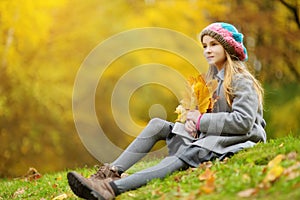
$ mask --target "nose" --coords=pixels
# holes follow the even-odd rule
[[[211,48],[208,46],[207,46],[204,51],[204,53],[211,53]]]

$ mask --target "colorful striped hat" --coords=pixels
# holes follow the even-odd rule
[[[243,44],[243,34],[239,32],[238,31],[233,25],[227,23],[221,22],[217,22],[211,24],[202,30],[202,31],[199,38],[202,43],[203,36],[208,35],[212,37],[222,44],[222,45],[226,51],[230,54],[233,59],[237,60],[246,61],[248,58],[247,51],[244,45]]]

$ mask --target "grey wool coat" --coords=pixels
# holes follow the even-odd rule
[[[172,132],[179,135],[184,136],[185,143],[191,145],[201,147],[219,154],[224,154],[230,152],[235,153],[242,149],[251,147],[260,142],[266,142],[266,133],[264,129],[266,123],[263,117],[263,109],[261,104],[259,101],[258,96],[251,80],[241,75],[236,75],[233,79],[232,83],[233,91],[232,108],[227,104],[223,88],[224,74],[224,69],[215,74],[218,81],[218,87],[216,93],[218,99],[214,106],[213,112],[203,114],[200,121],[200,134],[198,139],[196,139],[189,137],[188,133],[184,131],[183,124],[175,123]]]

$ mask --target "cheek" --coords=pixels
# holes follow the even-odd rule
[[[226,58],[226,53],[224,49],[222,52],[223,57]]]
[[[226,56],[226,54],[224,48],[222,48],[218,49],[218,51],[220,56],[225,58]]]
[[[223,51],[223,53],[226,57],[226,52],[224,48]]]

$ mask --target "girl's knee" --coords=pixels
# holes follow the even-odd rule
[[[151,126],[156,127],[156,128],[161,130],[162,128],[166,126],[167,123],[168,122],[159,118],[153,118],[149,121],[148,125]]]
[[[165,123],[165,120],[163,120],[159,118],[152,118],[149,122],[149,124],[155,124],[156,125]]]
[[[156,135],[163,138],[170,132],[170,123],[164,120],[158,118],[154,118],[150,120],[147,126],[147,130],[151,132],[150,134],[152,135]]]

